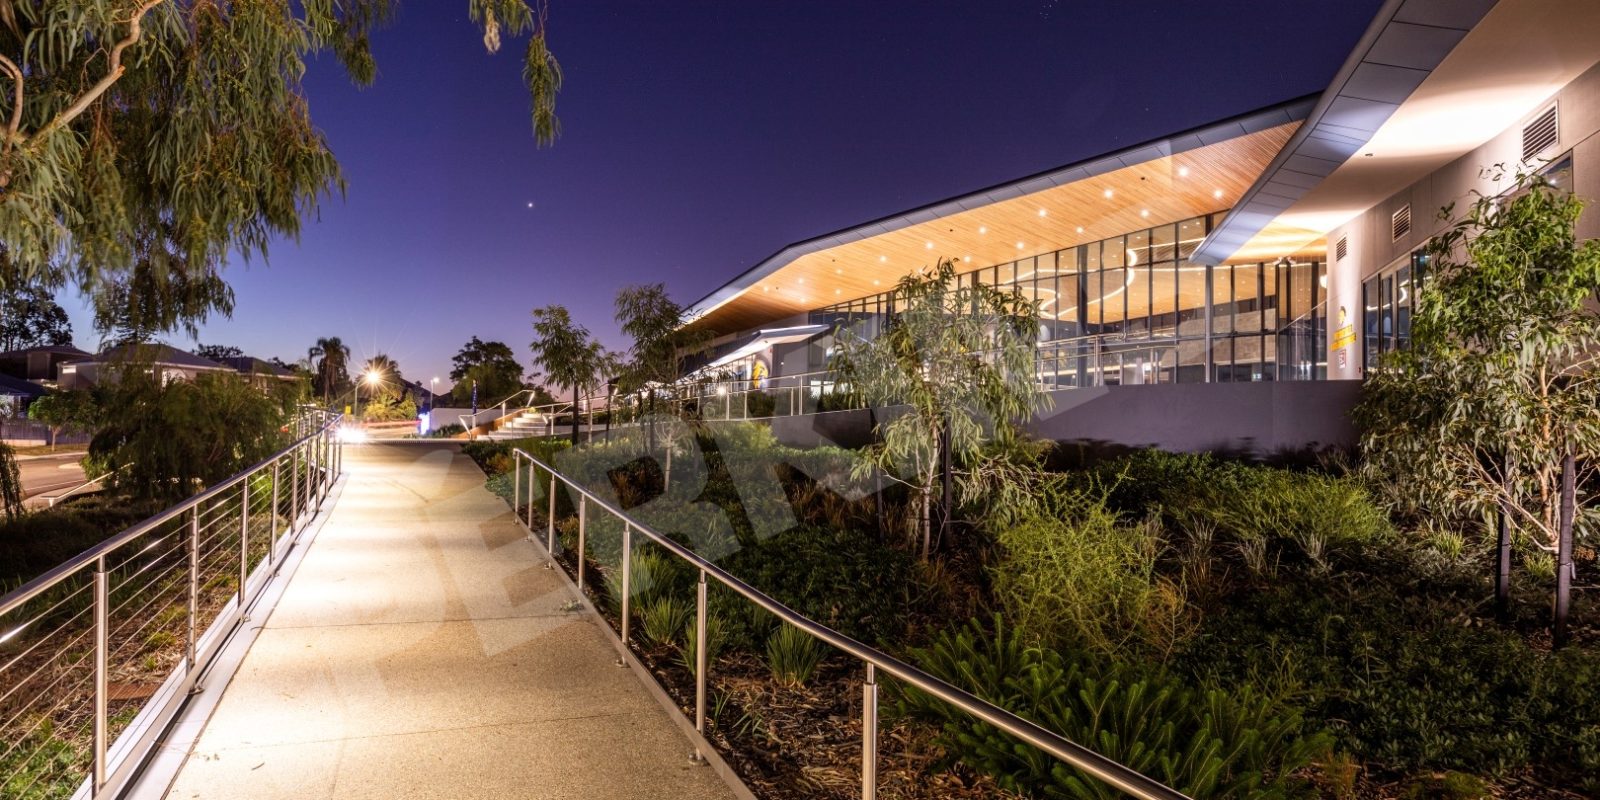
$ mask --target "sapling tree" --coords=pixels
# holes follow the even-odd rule
[[[862,476],[877,470],[909,487],[918,511],[908,516],[911,535],[919,537],[924,559],[934,548],[933,506],[939,500],[947,510],[956,498],[999,489],[991,479],[999,475],[1011,486],[1021,476],[1003,463],[1020,438],[1020,424],[1050,401],[1038,388],[1034,369],[1040,321],[1035,303],[1018,293],[980,284],[959,282],[953,262],[944,259],[936,267],[903,277],[892,292],[893,317],[878,336],[868,339],[847,326],[837,332],[837,347],[829,368],[840,387],[871,408],[906,407],[904,414],[879,415],[875,442],[866,449],[859,470]],[[949,524],[949,512],[940,515],[940,529]]]
[[[623,287],[615,297],[615,318],[622,332],[631,338],[632,342],[618,369],[621,391],[638,393],[644,398],[647,412],[654,412],[656,394],[661,388],[674,385],[684,376],[687,360],[705,351],[713,337],[709,331],[692,331],[685,328],[689,318],[687,309],[670,298],[663,283]],[[653,441],[656,431],[653,420],[647,429]]]
[[[1511,539],[1518,535],[1534,547],[1554,553],[1570,584],[1571,528],[1581,537],[1593,536],[1597,496],[1583,488],[1592,486],[1600,447],[1600,317],[1595,301],[1600,295],[1600,241],[1576,241],[1575,225],[1584,203],[1538,176],[1519,176],[1504,196],[1478,196],[1450,228],[1427,246],[1427,273],[1416,293],[1409,348],[1386,354],[1368,373],[1363,401],[1357,409],[1366,471],[1403,513],[1480,521],[1489,539],[1499,539],[1500,576],[1508,575]],[[1561,509],[1563,462],[1570,450],[1576,470],[1575,519],[1564,524]],[[1502,604],[1508,596],[1504,577],[1497,591]]]
[[[587,329],[575,321],[564,306],[552,305],[532,309],[535,338],[531,345],[534,363],[540,367],[552,385],[572,391],[572,416],[573,444],[577,445],[580,426],[580,397],[582,390],[597,386],[609,361],[603,348]]]

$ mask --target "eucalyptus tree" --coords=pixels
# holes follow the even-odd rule
[[[942,503],[941,529],[948,525],[955,494],[974,499],[982,493],[1016,493],[1020,487],[1015,480],[992,480],[995,476],[1015,475],[1004,461],[1021,439],[1020,423],[1049,404],[1048,396],[1038,390],[1035,367],[1039,322],[1036,304],[1015,291],[1007,292],[981,284],[960,284],[953,261],[943,259],[933,268],[902,277],[892,292],[895,316],[879,335],[868,338],[847,326],[836,331],[837,345],[829,370],[841,388],[871,408],[902,406],[907,410],[876,424],[875,442],[865,449],[859,472],[864,475],[877,470],[909,487],[919,510],[908,518],[912,535],[919,535],[924,559],[933,550],[933,504]]]
[[[343,393],[348,382],[348,366],[350,355],[350,348],[338,337],[327,337],[318,339],[308,352],[308,357],[314,366],[312,383],[314,391],[323,394],[324,406],[332,404],[335,395]]]
[[[688,310],[670,298],[663,283],[623,287],[615,297],[615,320],[633,342],[617,367],[625,392],[639,392],[646,399],[652,412],[658,387],[671,385],[683,378],[687,360],[705,351],[713,335],[708,331],[689,331],[684,328],[689,319]]]
[[[369,38],[394,12],[397,0],[305,0],[301,2],[212,2],[206,0],[0,0],[0,238],[25,281],[57,286],[71,280],[94,295],[123,281],[142,264],[163,279],[172,271],[200,280],[217,275],[230,253],[264,257],[271,240],[298,235],[303,217],[315,213],[320,200],[343,185],[338,164],[313,119],[301,81],[309,60],[328,53],[358,85],[370,84],[377,73]],[[534,138],[542,145],[559,133],[554,103],[563,75],[548,47],[545,0],[466,0],[468,14],[492,54],[507,37],[527,36],[521,68],[530,95]]]
[[[1600,287],[1600,241],[1576,241],[1575,226],[1584,203],[1538,176],[1519,176],[1510,191],[1500,197],[1478,196],[1457,221],[1426,248],[1428,266],[1415,297],[1409,348],[1385,354],[1369,374],[1356,418],[1361,428],[1365,471],[1404,514],[1476,522],[1498,546],[1497,598],[1503,609],[1508,601],[1512,544],[1514,537],[1557,556],[1557,631],[1564,625],[1565,593],[1571,582],[1573,535],[1594,536],[1597,495],[1578,487],[1593,487],[1600,454]],[[1571,491],[1563,492],[1564,462],[1573,479]]]
[[[517,360],[511,347],[500,341],[483,341],[474,335],[452,358],[452,366],[449,377],[454,383],[459,402],[466,402],[470,397],[471,388],[475,383],[484,398],[502,398],[519,391],[523,385],[524,368]]]
[[[534,363],[542,369],[548,382],[558,388],[572,390],[572,411],[573,444],[577,445],[580,426],[579,402],[581,390],[597,386],[610,360],[604,349],[585,327],[573,320],[569,311],[562,305],[552,305],[532,309],[535,338],[531,345]]]
[[[0,300],[0,352],[45,345],[71,345],[73,340],[72,325],[64,309],[55,302],[52,291],[43,286],[12,283],[5,283],[3,287],[3,296]]]

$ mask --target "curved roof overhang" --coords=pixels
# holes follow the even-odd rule
[[[977,268],[1230,208],[1288,140],[1314,103],[1307,97],[921,208],[787,246],[697,302],[691,309],[691,328],[726,333],[747,330],[830,304],[884,291],[902,276],[946,258]]]
[[[1258,260],[1303,250],[1322,240],[1329,232],[1433,172],[1477,148],[1537,110],[1551,96],[1600,60],[1600,1],[1577,0],[1389,0],[1303,126],[1197,250],[1192,258],[1204,264]]]

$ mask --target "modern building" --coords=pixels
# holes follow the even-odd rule
[[[891,286],[906,274],[952,258],[965,280],[1016,289],[1038,304],[1042,321],[1037,369],[1040,390],[1055,392],[1055,410],[1034,423],[1043,436],[1188,449],[1240,447],[1262,450],[1348,443],[1354,436],[1346,413],[1359,394],[1359,379],[1383,351],[1405,345],[1412,292],[1425,243],[1445,226],[1439,209],[1507,188],[1495,172],[1539,171],[1583,197],[1600,197],[1600,3],[1593,0],[1388,0],[1326,91],[787,246],[694,304],[689,328],[716,333],[710,366],[758,385],[823,393],[833,337],[842,324],[871,336],[893,312]],[[1579,224],[1580,237],[1600,236],[1600,210],[1588,210]]]
[[[125,370],[131,368],[157,371],[164,383],[176,380],[193,380],[197,375],[208,372],[233,373],[233,368],[162,343],[118,345],[93,355],[63,363],[58,366],[57,381],[59,388],[68,390],[88,388],[108,380],[113,380]]]

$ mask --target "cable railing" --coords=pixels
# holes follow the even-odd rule
[[[0,797],[24,799],[117,797],[144,764],[188,696],[200,690],[201,677],[269,584],[342,470],[342,451],[336,429],[342,417],[321,410],[301,413],[290,429],[294,442],[273,456],[117,534],[0,598]]]
[[[549,490],[545,492],[547,567],[554,567],[557,552],[555,488],[558,482],[576,496],[577,523],[576,582],[580,594],[584,591],[586,542],[591,505],[622,523],[619,631],[624,663],[630,658],[632,571],[635,532],[697,570],[694,669],[695,697],[693,722],[697,732],[705,734],[708,693],[708,585],[712,580],[821,642],[860,661],[864,665],[861,794],[863,800],[877,800],[879,671],[958,708],[976,721],[984,722],[1140,800],[1189,800],[1185,795],[1109,758],[959,688],[916,667],[805,617],[717,566],[694,551],[638,521],[528,452],[514,447],[513,512],[521,510],[526,497],[526,515],[517,517],[534,541],[534,496],[539,487],[538,472],[547,473]]]

